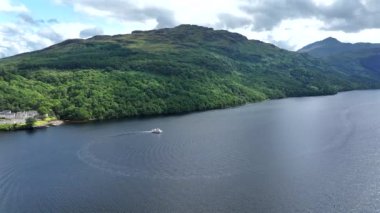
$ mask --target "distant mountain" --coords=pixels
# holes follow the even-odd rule
[[[380,80],[380,44],[364,43],[357,43],[353,44],[349,43],[343,43],[334,38],[330,38],[310,44],[297,51],[300,53],[306,53],[312,56],[323,59],[328,63],[332,65],[346,73],[355,75]]]
[[[273,45],[254,40],[250,40],[239,34],[226,31],[191,25],[181,25],[174,28],[146,31],[136,31],[126,35],[106,36],[96,36],[87,40],[79,39],[68,40],[45,49],[0,60],[0,110],[37,110],[42,113],[54,114],[63,119],[75,120],[104,119],[151,115],[179,113],[225,107],[267,99],[297,96],[334,94],[339,91],[354,89],[375,88],[379,87],[379,82],[370,78],[345,73],[320,60],[307,55],[283,50]]]

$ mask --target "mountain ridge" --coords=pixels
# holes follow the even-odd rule
[[[75,120],[93,120],[180,113],[227,107],[268,99],[299,96],[334,94],[339,91],[356,89],[377,88],[380,83],[364,76],[351,75],[341,71],[320,60],[307,55],[284,50],[270,44],[255,40],[249,40],[245,36],[227,31],[192,25],[181,25],[173,28],[145,31],[135,31],[129,34],[110,36],[97,36],[87,39],[68,40],[41,50],[14,56],[0,60],[0,109],[17,111],[24,110],[37,110],[41,113],[53,114],[62,119]]]
[[[355,51],[369,49],[380,48],[380,44],[372,43],[361,42],[355,43],[350,43],[342,42],[337,39],[332,37],[327,37],[329,38],[323,39],[324,40],[314,42],[303,47],[296,52],[305,53],[307,53],[313,56],[323,58],[328,57],[335,54],[340,53],[347,51]]]
[[[325,40],[315,42],[304,47],[297,51],[300,53],[306,53],[314,57],[321,59],[330,64],[336,68],[350,75],[361,76],[378,80],[380,80],[380,44],[359,42],[360,43],[344,43],[337,40],[333,42],[325,39]]]

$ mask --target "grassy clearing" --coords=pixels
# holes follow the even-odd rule
[[[40,127],[48,126],[49,125],[51,121],[53,121],[57,120],[57,118],[53,116],[52,117],[48,117],[42,120],[39,120],[35,121],[32,127],[28,127],[25,123],[9,124],[0,124],[0,131],[9,131],[25,129]]]

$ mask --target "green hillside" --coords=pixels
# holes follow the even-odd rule
[[[362,76],[360,77],[370,78],[379,81],[380,79],[380,44],[364,43],[356,43],[354,44],[341,42],[334,38],[327,38],[327,39],[310,44],[297,51],[301,53],[306,53],[314,57],[322,59],[326,62],[345,73],[349,75]]]
[[[374,88],[379,86],[378,82],[365,77],[360,77],[345,73],[305,54],[290,52],[262,42],[248,39],[239,34],[191,25],[181,25],[174,28],[149,31],[137,31],[127,35],[107,36],[98,36],[85,40],[78,39],[65,41],[45,49],[0,60],[0,110],[7,109],[15,111],[24,110],[37,110],[43,113],[55,114],[62,119],[78,120],[115,118],[178,113],[226,107],[267,99],[297,96],[333,94],[342,90]]]

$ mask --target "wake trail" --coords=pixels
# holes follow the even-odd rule
[[[152,131],[148,130],[150,131],[130,131],[117,134],[109,136],[107,137],[117,137],[121,136],[130,135],[145,134],[152,133]]]

